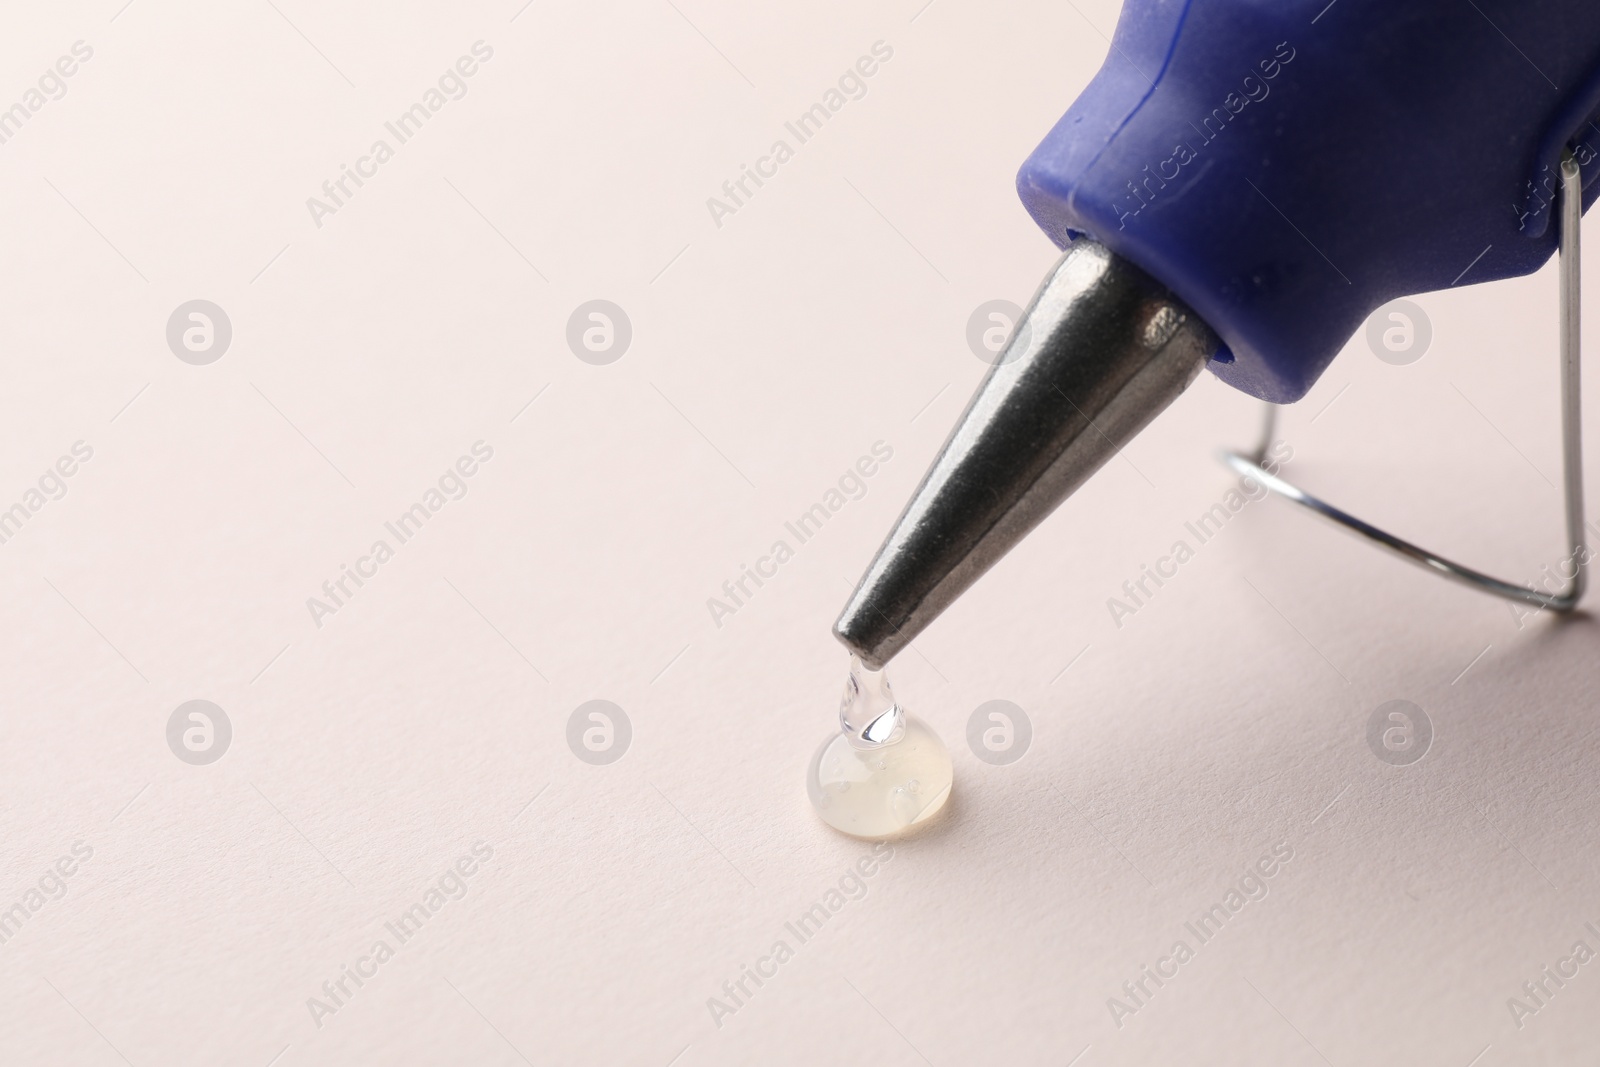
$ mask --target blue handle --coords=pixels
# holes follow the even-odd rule
[[[1582,170],[1586,209],[1600,187],[1600,0],[1234,0],[1127,0],[1107,59],[1095,78],[1021,168],[1017,184],[1026,209],[1059,247],[1086,233],[1138,265],[1180,296],[1214,328],[1227,346],[1210,364],[1217,375],[1247,393],[1283,404],[1300,398],[1372,311],[1395,297],[1532,273],[1557,250],[1552,217],[1561,148],[1570,143]]]

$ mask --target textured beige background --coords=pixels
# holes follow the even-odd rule
[[[968,314],[986,299],[1024,299],[1054,256],[1011,192],[1014,169],[1100,63],[1115,4],[819,1],[772,6],[711,0],[322,5],[296,0],[95,0],[9,7],[0,18],[0,106],[82,39],[95,54],[0,150],[1,504],[12,504],[79,439],[94,456],[0,551],[0,909],[22,899],[77,842],[94,853],[0,950],[0,1061],[9,1064],[1052,1064],[1567,1064],[1591,1058],[1600,1035],[1600,963],[1590,963],[1518,1030],[1505,1003],[1598,920],[1595,624],[1533,619],[1392,561],[1275,501],[1250,505],[1120,630],[1104,603],[1229,487],[1212,448],[1253,434],[1256,405],[1208,377],[893,665],[898,690],[953,745],[958,786],[946,818],[906,844],[720,1028],[706,1006],[870,850],[825,829],[807,809],[801,772],[831,723],[844,663],[827,626],[984,369],[963,340]],[[1294,474],[1333,498],[1468,561],[1529,578],[1560,554],[1553,277],[1422,297],[1436,334],[1427,357],[1407,368],[1380,364],[1359,337],[1285,423]],[[494,459],[337,614],[315,627],[305,602],[480,439]],[[738,214],[715,227],[704,203],[880,39],[894,57]],[[715,628],[705,603],[879,439],[895,456],[744,608]],[[336,214],[314,225],[305,203],[479,39],[494,58]],[[1294,849],[1269,886],[1119,1029],[1106,1005],[1267,850]],[[306,1006],[478,842],[493,859],[320,1028]],[[220,303],[233,322],[233,346],[209,367],[180,363],[163,338],[172,309],[195,297]],[[1366,748],[1368,714],[1395,697],[1423,706],[1437,735],[1421,763],[1388,767]],[[1032,717],[1033,747],[1010,767],[980,764],[963,742],[970,711],[1001,697]],[[592,297],[622,305],[635,334],[622,360],[597,368],[567,351],[566,318]],[[168,715],[195,697],[224,707],[235,736],[220,762],[189,767],[166,747]],[[566,746],[567,716],[594,697],[625,708],[634,738],[620,762],[589,767]]]

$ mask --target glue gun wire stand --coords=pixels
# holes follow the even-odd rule
[[[1566,559],[1572,573],[1558,591],[1542,590],[1501,580],[1433,553],[1374,526],[1296,487],[1261,466],[1276,420],[1276,406],[1268,404],[1260,443],[1250,455],[1224,449],[1219,458],[1239,472],[1258,481],[1267,489],[1432,572],[1492,595],[1558,612],[1571,611],[1585,593],[1588,555],[1582,473],[1580,366],[1581,299],[1580,244],[1582,188],[1579,168],[1569,150],[1562,158],[1559,245],[1561,408]]]

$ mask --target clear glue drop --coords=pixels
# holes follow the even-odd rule
[[[854,836],[873,839],[894,836],[933,817],[947,801],[953,781],[953,763],[947,747],[925,723],[905,711],[895,700],[884,672],[870,670],[854,655],[839,712],[840,731],[821,745],[811,762],[806,783],[811,802],[822,819],[836,829]]]

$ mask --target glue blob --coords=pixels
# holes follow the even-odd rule
[[[869,670],[854,656],[839,711],[840,732],[829,738],[816,752],[806,778],[810,800],[822,819],[836,829],[853,836],[876,839],[894,836],[932,818],[947,801],[953,781],[953,765],[949,751],[932,729],[902,708],[894,699],[884,672]]]

